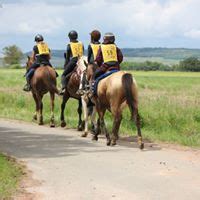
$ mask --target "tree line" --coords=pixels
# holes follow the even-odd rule
[[[189,57],[179,62],[179,64],[174,65],[170,65],[164,64],[160,62],[151,61],[137,62],[130,62],[126,61],[121,64],[121,68],[125,70],[133,70],[152,71],[189,71],[200,72],[200,60],[196,57]],[[4,47],[2,52],[4,56],[3,57],[3,62],[5,66],[12,68],[21,68],[20,63],[24,56],[23,52],[22,51],[19,47],[15,45],[10,45],[12,46],[8,46]]]

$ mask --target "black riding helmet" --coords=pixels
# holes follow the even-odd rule
[[[35,42],[39,42],[44,40],[43,36],[39,34],[38,33],[35,37]]]
[[[113,33],[109,32],[107,34],[106,32],[103,39],[104,41],[104,43],[114,43],[115,41],[115,37]]]
[[[78,33],[74,30],[73,30],[69,32],[68,36],[70,40],[76,40],[78,37]]]

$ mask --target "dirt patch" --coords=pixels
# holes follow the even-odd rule
[[[19,184],[19,188],[18,188],[17,192],[13,198],[15,200],[37,200],[42,199],[42,194],[40,194],[30,191],[32,192],[28,191],[32,189],[31,188],[40,186],[41,184],[40,182],[34,179],[33,178],[33,172],[27,169],[26,164],[26,163],[22,161],[18,161],[19,165],[21,166],[23,171],[23,175],[21,180]]]

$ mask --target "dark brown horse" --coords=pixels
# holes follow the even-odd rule
[[[134,79],[131,74],[127,73],[123,71],[118,72],[114,73],[100,81],[98,85],[97,93],[97,97],[92,98],[96,105],[96,109],[98,113],[99,117],[97,124],[97,130],[96,134],[93,139],[98,140],[98,134],[101,132],[105,134],[107,139],[107,145],[115,145],[118,138],[118,134],[120,125],[122,118],[122,112],[126,105],[128,105],[131,112],[131,118],[135,123],[137,128],[138,140],[139,145],[142,150],[144,147],[142,140],[140,125],[140,117],[138,113],[138,97],[136,81]],[[113,117],[112,137],[111,138],[106,128],[104,121],[104,115],[107,109],[112,113]],[[87,67],[89,72],[89,67],[95,68],[92,65]]]
[[[79,88],[80,82],[80,73],[86,69],[86,65],[83,57],[80,57],[78,60],[77,64],[77,68],[71,73],[67,76],[68,81],[67,86],[64,93],[62,102],[61,107],[61,113],[60,117],[61,123],[61,127],[65,127],[66,125],[66,123],[64,115],[64,111],[66,106],[67,101],[71,98],[77,99],[79,101],[79,105],[77,111],[79,115],[78,129],[80,132],[83,128],[83,124],[81,116],[82,114],[82,108],[81,95],[80,95],[76,93]]]
[[[48,91],[50,94],[50,102],[51,112],[50,125],[51,127],[55,127],[54,116],[54,105],[55,93],[58,94],[59,94],[59,92],[56,86],[56,75],[55,70],[51,67],[46,65],[46,66],[41,65],[41,66],[36,69],[33,76],[31,80],[31,89],[32,95],[35,101],[36,107],[36,112],[33,117],[36,120],[38,120],[38,124],[41,125],[43,125],[43,113],[42,115],[43,108],[43,104],[42,99],[45,93],[46,94]],[[27,66],[27,70],[29,69],[33,62],[32,58],[28,57]]]

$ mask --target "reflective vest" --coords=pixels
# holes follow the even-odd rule
[[[39,43],[38,42],[37,47],[39,52],[38,55],[49,55],[50,53],[50,52],[49,48],[47,44],[43,42]]]
[[[74,43],[76,42],[71,42],[70,45],[72,54],[72,58],[73,57],[83,56],[83,44],[80,42],[78,42]]]
[[[118,62],[117,55],[117,49],[116,45],[112,44],[102,44],[101,47],[103,58],[104,63],[111,62]]]
[[[93,43],[90,44],[92,49],[93,55],[94,60],[95,60],[100,46],[100,44],[91,44]]]

